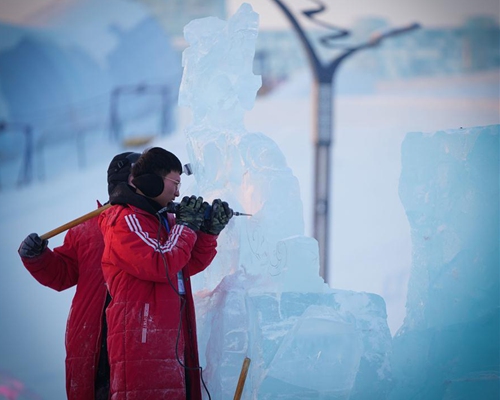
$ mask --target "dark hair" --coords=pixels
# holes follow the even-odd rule
[[[133,166],[132,171],[132,176],[137,177],[147,174],[159,175],[162,179],[172,171],[182,173],[182,165],[179,159],[172,153],[160,147],[153,147],[143,152],[137,161]]]
[[[131,170],[132,165],[139,159],[140,155],[139,153],[129,152],[125,152],[115,156],[110,163],[107,171],[108,193],[109,195],[113,191],[117,184],[123,182],[127,183]]]
[[[182,173],[182,165],[179,159],[172,153],[160,147],[153,147],[143,152],[132,168],[132,174],[134,178],[131,182],[147,196],[153,198],[161,194],[164,187],[163,178],[172,171]]]

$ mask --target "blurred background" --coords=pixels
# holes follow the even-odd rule
[[[160,145],[173,151],[188,163],[183,133],[190,120],[189,111],[176,106],[182,72],[183,28],[191,20],[212,15],[226,20],[244,2],[233,0],[0,0],[0,197],[3,207],[0,222],[8,237],[2,251],[0,290],[0,398],[64,398],[64,328],[73,292],[58,294],[41,287],[24,271],[15,250],[27,233],[47,231],[94,208],[95,200],[107,198],[104,172],[113,155],[124,150],[141,151],[150,145]],[[284,4],[326,5],[320,20],[348,34],[337,42],[345,47],[360,45],[389,30],[417,22],[421,28],[382,41],[380,45],[360,50],[344,61],[335,74],[333,85],[333,182],[331,226],[332,234],[328,284],[336,288],[381,294],[387,304],[388,322],[393,335],[402,324],[411,259],[411,239],[405,213],[399,201],[400,146],[406,132],[414,131],[430,132],[499,123],[500,59],[500,5],[497,0],[464,1],[460,0],[374,0],[326,0],[319,2],[300,0]],[[306,53],[288,19],[273,0],[247,0],[261,17],[253,71],[263,79],[254,109],[246,115],[247,130],[264,132],[278,143],[300,184],[304,213],[305,234],[312,237],[313,136],[314,100],[311,88],[314,80]],[[330,60],[342,53],[339,48],[319,48],[323,60]],[[311,24],[305,28],[311,41],[320,38],[322,26]],[[32,312],[20,316],[14,312],[19,302]],[[62,243],[62,236],[51,240],[51,248]],[[40,374],[40,362],[48,371]]]
[[[103,3],[92,0],[1,0],[0,8],[0,169],[5,170],[16,161],[23,164],[12,171],[1,172],[0,181],[3,188],[45,178],[53,173],[44,153],[46,147],[72,142],[72,157],[79,168],[84,168],[88,161],[92,143],[104,137],[129,145],[159,135],[168,135],[180,127],[176,100],[181,74],[181,53],[185,46],[183,27],[192,19],[208,16],[223,18],[233,14],[242,2],[237,0],[110,0]],[[446,0],[413,2],[409,1],[367,0],[345,1],[325,0],[327,7],[321,18],[339,29],[350,33],[346,39],[339,40],[342,45],[364,41],[378,32],[416,22],[423,26],[419,30],[384,41],[379,46],[361,51],[342,64],[335,81],[335,95],[373,94],[381,84],[395,91],[400,80],[414,81],[409,91],[436,89],[442,77],[476,76],[476,81],[484,78],[477,73],[490,71],[496,79],[500,60],[499,37],[499,3],[495,0],[481,0],[474,2]],[[260,30],[254,62],[254,73],[262,76],[261,97],[270,93],[300,71],[308,71],[307,56],[288,20],[273,0],[254,0],[249,2],[260,17]],[[499,80],[492,79],[490,87],[465,87],[457,83],[442,89],[440,96],[457,96],[466,89],[478,96],[497,96]],[[306,32],[313,37],[319,26],[311,25]],[[417,78],[434,78],[424,85]]]

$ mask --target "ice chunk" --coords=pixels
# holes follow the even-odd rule
[[[202,123],[218,128],[239,129],[243,127],[243,117],[245,110],[249,110],[253,107],[257,91],[261,85],[261,78],[252,72],[256,38],[258,33],[258,14],[254,12],[249,4],[243,3],[233,17],[226,22],[214,17],[203,18],[191,21],[184,29],[184,35],[189,46],[183,53],[182,63],[184,70],[179,96],[179,105],[190,106],[193,113],[194,125]]]
[[[344,315],[330,306],[320,306],[313,303],[297,318],[292,329],[287,332],[270,363],[270,367],[260,389],[260,393],[259,398],[267,398],[272,399],[282,397],[287,394],[292,394],[296,397],[306,394],[320,394],[325,397],[338,398],[348,398],[358,371],[361,353],[360,339],[355,320],[350,314]],[[330,379],[335,375],[335,380]]]
[[[394,339],[394,355],[393,370],[397,384],[390,398],[394,399],[409,398],[474,398],[491,399],[500,397],[499,384],[499,305],[499,141],[500,125],[489,126],[436,132],[432,135],[413,133],[407,135],[402,146],[402,172],[400,182],[400,195],[410,223],[413,247],[411,276],[409,282],[406,320]]]
[[[248,398],[269,399],[286,399],[323,398],[353,399],[361,398],[368,393],[373,399],[384,399],[390,387],[391,375],[389,360],[391,349],[391,337],[386,321],[385,306],[383,299],[376,295],[343,291],[332,291],[328,293],[300,293],[296,292],[270,293],[252,293],[253,283],[242,274],[237,273],[225,278],[212,293],[198,293],[196,297],[200,342],[200,349],[206,349],[202,362],[208,363],[204,375],[213,398],[232,399],[243,359],[247,355],[252,361],[245,388]]]

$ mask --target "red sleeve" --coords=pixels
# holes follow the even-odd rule
[[[217,236],[206,233],[199,231],[201,232],[197,232],[197,239],[192,252],[188,270],[191,276],[196,274],[202,271],[208,267],[214,258],[217,253],[216,249],[217,243]]]
[[[217,253],[216,249],[218,236],[198,231],[197,234],[197,239],[191,254],[188,270],[190,277],[206,269],[213,260]],[[168,222],[170,226],[175,226],[175,215],[168,213]]]
[[[23,264],[33,277],[41,284],[57,291],[62,291],[76,285],[79,277],[79,271],[77,254],[74,247],[72,231],[70,229],[65,236],[63,245],[52,250],[48,248],[39,256],[34,258],[27,258],[21,257]]]
[[[171,279],[176,278],[176,274],[187,264],[191,257],[191,252],[196,240],[196,233],[188,227],[181,225],[174,225],[169,234],[162,228],[158,236],[158,220],[153,216],[147,216],[134,212],[129,208],[122,208],[113,224],[102,224],[106,247],[107,261],[127,273],[140,279],[158,282],[167,282],[166,268]]]

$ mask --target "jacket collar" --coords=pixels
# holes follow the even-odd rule
[[[162,208],[160,204],[149,198],[142,195],[138,194],[134,188],[126,183],[122,182],[116,185],[116,186],[110,194],[109,200],[112,205],[118,204],[123,205],[130,205],[147,212],[155,216]]]

